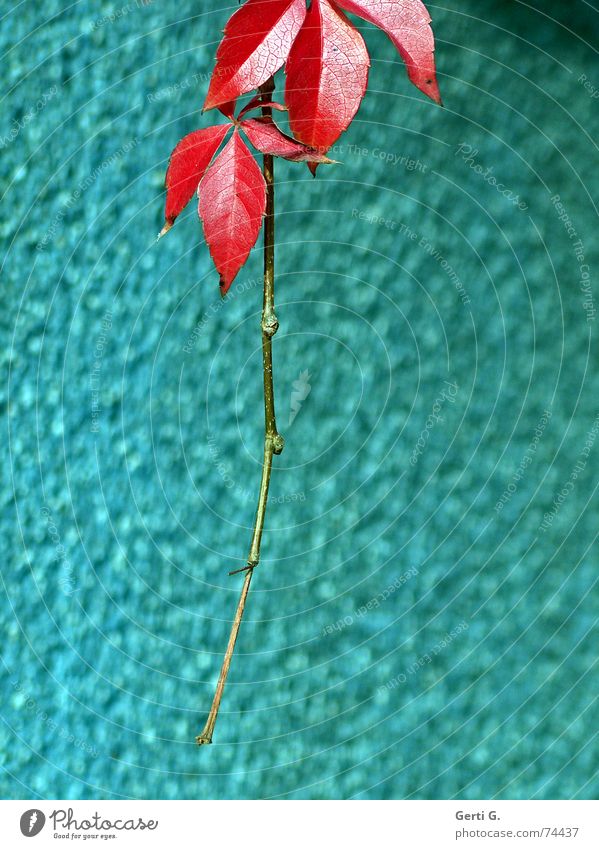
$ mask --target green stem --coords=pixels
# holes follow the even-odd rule
[[[279,325],[275,312],[275,204],[274,163],[272,155],[264,155],[263,172],[266,184],[267,200],[264,227],[264,293],[261,325],[262,337],[265,422],[264,456],[258,504],[247,565],[238,571],[246,573],[211,709],[204,730],[196,739],[198,745],[211,743],[230,666],[242,620],[254,570],[260,562],[260,552],[274,455],[282,454],[285,442],[277,429],[275,410],[273,375],[272,340],[278,329]],[[259,89],[264,101],[271,100],[275,82],[272,78]],[[262,107],[263,116],[272,116],[272,108]]]

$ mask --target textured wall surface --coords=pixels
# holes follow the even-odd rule
[[[96,798],[596,798],[599,793],[597,727],[597,470],[599,419],[597,179],[599,16],[587,2],[545,2],[540,12],[519,1],[432,3],[445,108],[436,108],[409,85],[402,64],[382,32],[362,27],[373,55],[369,92],[358,117],[334,153],[340,164],[310,176],[304,165],[278,164],[278,295],[281,330],[275,341],[277,401],[287,451],[276,463],[264,547],[213,746],[198,750],[194,743],[209,707],[241,579],[226,576],[243,562],[254,512],[261,457],[260,252],[257,248],[223,304],[193,207],[159,245],[166,158],[179,137],[210,120],[199,113],[221,28],[235,5],[217,0],[141,3],[29,3],[3,4],[2,43],[2,398],[4,459],[1,468],[1,794],[5,797]],[[294,391],[304,397],[294,419]]]

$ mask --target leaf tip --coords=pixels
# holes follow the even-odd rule
[[[425,80],[425,87],[422,88],[423,92],[433,100],[438,106],[443,106],[442,100],[438,83],[436,77],[433,76]]]
[[[220,279],[219,284],[221,299],[225,300],[232,281],[228,281],[221,275]]]

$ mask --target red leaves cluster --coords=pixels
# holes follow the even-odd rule
[[[199,212],[210,251],[221,279],[221,291],[226,292],[257,240],[266,206],[266,186],[261,172],[239,132],[243,132],[254,147],[262,153],[307,163],[314,174],[319,163],[331,161],[324,156],[354,119],[366,91],[370,61],[364,39],[345,13],[354,14],[384,30],[403,57],[411,82],[436,102],[440,102],[434,59],[434,40],[428,13],[421,0],[312,0],[308,10],[305,0],[247,0],[228,21],[203,109],[218,108],[232,123],[197,131],[185,137],[174,150],[167,173],[166,232],[197,190],[199,195]],[[246,118],[248,112],[265,104],[256,96],[234,119],[236,99],[258,89],[284,65],[286,74],[285,102],[294,139],[282,133],[270,117]],[[232,125],[234,134],[218,156],[214,158]],[[286,108],[271,102],[270,108]]]

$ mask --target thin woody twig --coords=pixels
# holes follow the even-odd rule
[[[229,574],[246,573],[211,709],[204,730],[196,739],[198,746],[211,743],[230,666],[242,620],[253,574],[260,561],[260,554],[273,461],[273,456],[281,454],[284,447],[284,441],[277,429],[274,398],[272,339],[280,326],[275,313],[275,220],[274,216],[275,206],[274,161],[272,155],[264,155],[263,171],[267,189],[267,201],[264,228],[264,294],[261,326],[262,336],[265,425],[264,457],[258,504],[247,565]],[[271,101],[275,82],[272,78],[259,89],[264,104]],[[272,116],[272,107],[264,105],[262,111],[264,116]]]

